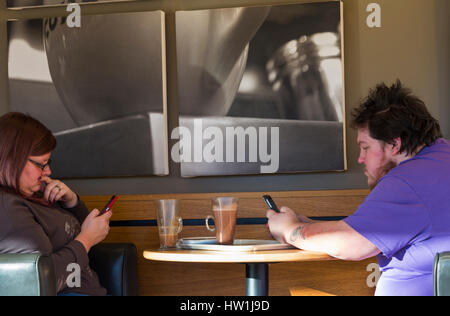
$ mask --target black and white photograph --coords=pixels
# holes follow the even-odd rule
[[[65,178],[164,175],[168,175],[168,160],[165,86],[164,13],[160,11],[128,13],[82,16],[82,27],[70,27],[64,17],[8,22],[9,48],[8,66],[9,78],[10,110],[29,114],[46,124],[54,134],[59,144],[52,157],[55,163],[52,169],[55,176]]]
[[[344,100],[343,65],[342,2],[328,2],[273,6],[249,7],[186,11],[176,12],[178,86],[180,125],[186,128],[171,136],[179,140],[181,172],[184,177],[271,173],[289,173],[346,170],[344,126],[345,108]],[[192,145],[192,138],[197,140],[196,146]]]

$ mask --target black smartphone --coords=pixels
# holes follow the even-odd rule
[[[106,205],[105,206],[101,211],[98,216],[100,216],[104,214],[106,212],[110,210],[113,205],[116,201],[118,197],[117,195],[113,195]]]
[[[274,210],[275,212],[280,213],[280,212],[277,206],[273,200],[270,195],[264,195],[263,198],[266,203],[270,209]]]

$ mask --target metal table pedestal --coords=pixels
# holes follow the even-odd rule
[[[268,296],[268,263],[246,263],[246,292],[247,296]]]

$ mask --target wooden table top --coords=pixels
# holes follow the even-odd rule
[[[217,251],[195,250],[188,250],[176,248],[172,249],[154,249],[144,250],[143,255],[147,260],[174,262],[186,262],[209,263],[267,263],[305,261],[313,261],[338,260],[324,253],[322,253],[296,249],[278,250],[273,250],[249,252],[231,252]]]

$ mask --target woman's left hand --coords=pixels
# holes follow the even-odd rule
[[[69,208],[75,207],[78,202],[78,198],[76,194],[65,184],[61,181],[52,179],[46,176],[42,176],[41,178],[46,184],[44,192],[44,198],[48,201],[52,203],[59,201],[63,203],[64,207]]]

